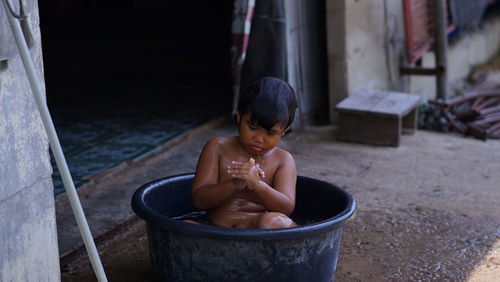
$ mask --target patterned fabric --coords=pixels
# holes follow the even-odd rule
[[[233,113],[235,112],[239,98],[241,75],[241,71],[247,52],[252,20],[255,6],[255,0],[235,0],[233,13],[232,32],[231,58],[232,79],[233,85]]]

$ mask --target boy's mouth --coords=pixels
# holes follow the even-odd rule
[[[263,151],[263,148],[257,146],[251,145],[250,144],[250,149],[251,151],[259,153]]]

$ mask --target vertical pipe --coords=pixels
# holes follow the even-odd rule
[[[446,29],[447,21],[446,14],[447,16],[445,1],[443,0],[433,0],[434,14],[434,28],[435,32],[434,37],[434,48],[436,63],[437,74],[436,78],[437,96],[439,99],[446,100],[448,99],[447,76],[447,38]]]
[[[22,59],[23,64],[39,111],[46,131],[49,139],[50,145],[68,195],[69,200],[79,228],[81,233],[95,273],[99,281],[107,281],[103,267],[87,222],[65,159],[58,137],[44,98],[41,85],[37,77],[32,59],[19,22],[11,13],[8,0],[3,0],[3,5]]]

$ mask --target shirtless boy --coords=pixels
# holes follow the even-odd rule
[[[211,223],[217,226],[235,228],[252,228],[267,229],[297,227],[296,223],[289,218],[295,206],[295,190],[297,172],[294,160],[291,154],[277,146],[283,136],[290,128],[297,104],[293,89],[284,81],[270,77],[257,80],[241,98],[238,107],[236,118],[239,128],[239,136],[213,138],[204,147],[199,159],[192,188],[193,203],[198,209],[207,211],[207,216]]]

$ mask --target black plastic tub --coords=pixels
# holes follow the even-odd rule
[[[357,207],[355,200],[349,193],[332,184],[307,177],[299,176],[297,180],[296,208],[291,216],[301,226],[294,228],[267,230],[251,229],[236,229],[186,223],[178,219],[190,214],[200,213],[193,207],[191,199],[191,186],[194,174],[184,174],[160,179],[144,185],[135,192],[132,199],[132,208],[137,215],[146,221],[151,259],[155,278],[159,281],[288,281],[333,281],[338,257],[343,224],[354,215]]]

